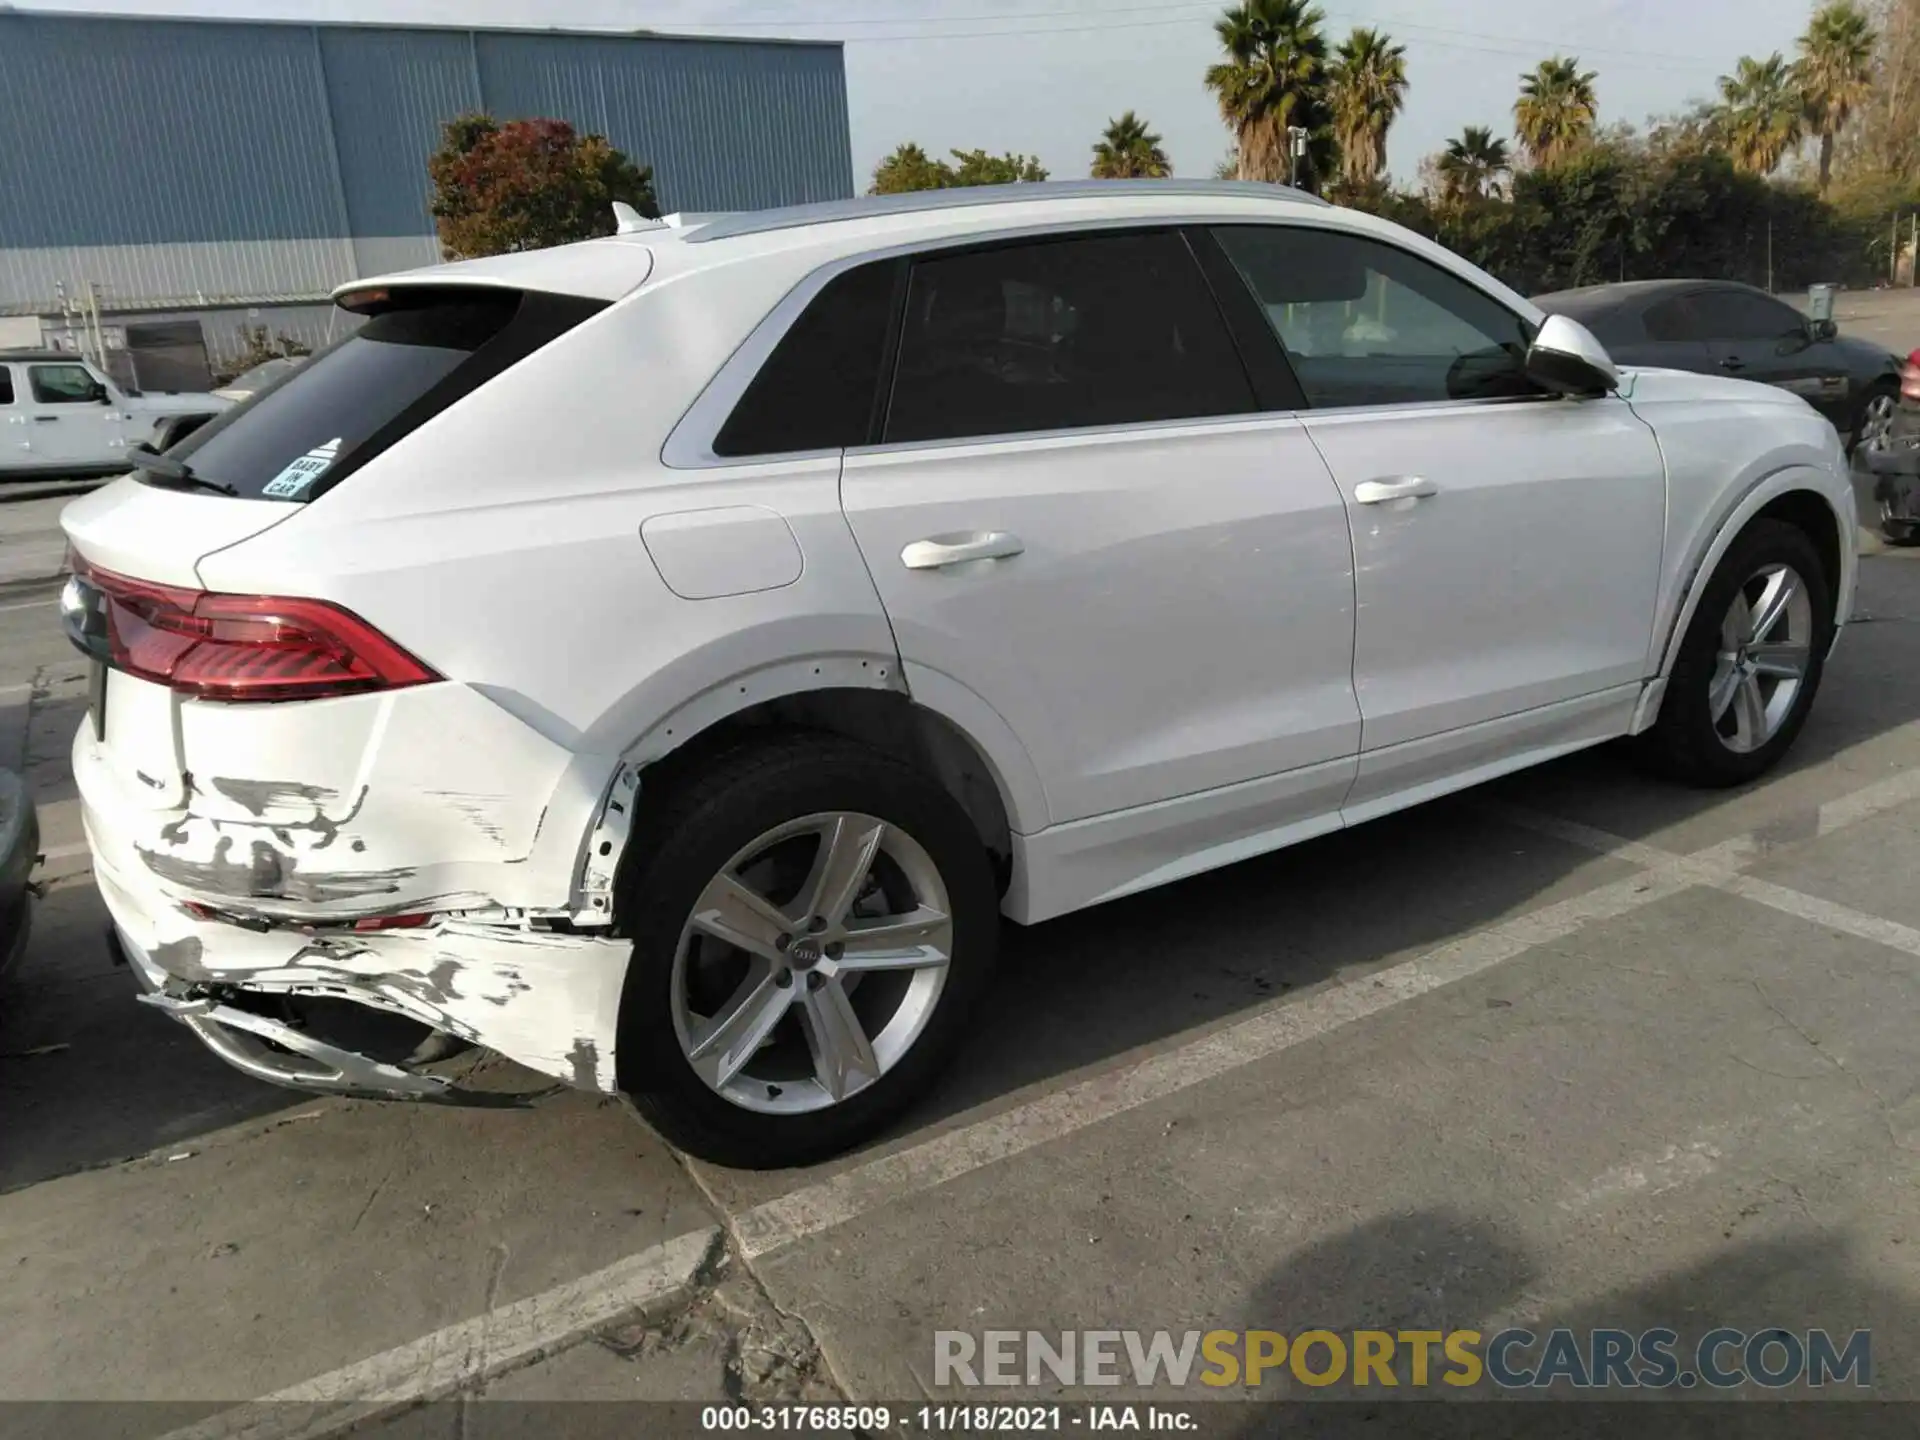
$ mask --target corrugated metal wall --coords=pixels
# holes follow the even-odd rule
[[[853,193],[843,62],[838,46],[535,33],[204,22],[34,15],[0,9],[0,313],[52,308],[58,284],[75,294],[94,281],[111,308],[310,299],[357,275],[436,259],[425,166],[445,119],[482,108],[502,119],[549,115],[601,134],[654,172],[655,190],[665,210],[739,209],[844,197]]]

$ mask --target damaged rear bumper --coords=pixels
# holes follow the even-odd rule
[[[143,985],[145,1001],[187,1026],[222,1060],[265,1082],[317,1093],[483,1105],[515,1104],[531,1097],[460,1089],[442,1077],[344,1043],[300,1018],[300,1009],[318,1002],[341,1002],[478,1045],[567,1086],[615,1094],[615,1028],[631,946],[619,940],[533,929],[525,919],[443,915],[422,929],[361,933],[343,927],[277,922],[260,929],[194,915],[129,862],[130,845],[113,843],[83,795],[83,810],[99,888],[112,920],[117,944]]]

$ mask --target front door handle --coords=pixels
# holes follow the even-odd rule
[[[1393,479],[1366,481],[1355,485],[1354,497],[1358,504],[1379,504],[1397,500],[1424,498],[1438,494],[1438,486],[1425,478],[1414,476]]]
[[[1721,368],[1730,372],[1737,372],[1745,368],[1745,363],[1736,356],[1727,356],[1720,361]]]
[[[61,418],[56,415],[35,415],[34,419],[36,423],[55,423]]]
[[[968,532],[933,537],[913,542],[905,546],[901,553],[902,564],[909,569],[930,569],[979,560],[1009,558],[1023,553],[1023,543],[1014,535],[1004,532]]]

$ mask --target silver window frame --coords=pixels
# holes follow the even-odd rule
[[[1375,405],[1267,410],[1090,427],[1002,432],[949,438],[777,452],[751,456],[719,456],[712,446],[752,382],[800,316],[826,286],[845,272],[866,264],[1003,242],[1121,230],[1174,230],[1231,225],[1323,230],[1384,245],[1451,275],[1520,322],[1526,318],[1469,278],[1384,238],[1337,224],[1317,224],[1311,211],[1282,219],[1205,212],[1054,221],[919,239],[840,255],[809,272],[781,298],[722,365],[666,438],[660,457],[664,467],[679,470],[725,469],[789,464],[844,455],[884,454],[1013,440],[1138,431],[1148,433],[1173,427],[1249,421],[1263,418],[1299,420],[1316,415],[1342,415],[1535,403],[1563,398],[1555,396],[1392,402]]]

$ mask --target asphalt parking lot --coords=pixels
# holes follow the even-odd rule
[[[29,954],[0,1010],[0,1399],[170,1400],[129,1433],[294,1435],[379,1412],[350,1402],[431,1392],[493,1399],[979,1399],[934,1377],[936,1330],[1623,1328],[1872,1330],[1872,1395],[1920,1400],[1920,551],[1869,548],[1858,609],[1790,764],[1758,787],[1716,795],[1661,787],[1603,752],[1007,938],[1002,973],[970,1047],[935,1097],[884,1143],[814,1171],[745,1175],[681,1161],[614,1103],[569,1094],[529,1111],[469,1111],[305,1099],[231,1074],[177,1026],[133,1002],[134,981],[108,961],[63,754],[84,702],[81,669],[55,628],[52,583],[31,575],[60,501],[0,506],[0,742],[24,764],[41,808],[47,889]],[[485,1433],[485,1404],[387,1423],[409,1433]],[[992,1398],[1113,1397],[1049,1382]]]

